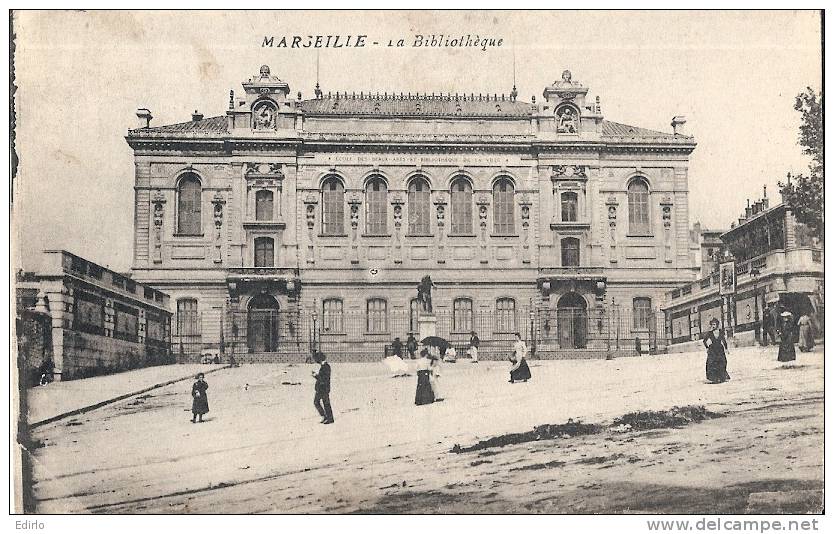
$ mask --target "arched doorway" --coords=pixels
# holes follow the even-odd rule
[[[266,293],[262,293],[252,298],[249,304],[247,320],[247,340],[249,352],[273,352],[277,350],[279,338],[279,304],[274,297]]]
[[[588,320],[586,303],[583,297],[576,293],[571,292],[562,296],[557,303],[557,323],[559,344],[561,349],[585,348],[587,344]]]

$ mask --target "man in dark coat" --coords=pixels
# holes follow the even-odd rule
[[[416,359],[416,353],[418,346],[417,340],[414,336],[414,334],[410,332],[407,339],[406,344],[406,348],[410,359]]]
[[[762,346],[768,346],[768,335],[771,335],[773,343],[775,344],[775,337],[773,337],[772,331],[773,327],[772,318],[769,305],[763,312],[762,323],[761,342]]]
[[[393,355],[402,358],[403,345],[399,337],[395,337],[392,346]]]
[[[326,361],[326,356],[321,352],[317,352],[314,356],[315,360],[320,364],[319,370],[313,372],[313,376],[316,378],[314,404],[315,408],[322,417],[321,423],[326,424],[332,424],[334,420],[329,398],[331,371],[330,365]]]

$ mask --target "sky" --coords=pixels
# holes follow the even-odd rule
[[[686,130],[699,143],[691,157],[689,175],[690,224],[698,220],[708,228],[725,228],[742,213],[747,199],[757,200],[766,184],[769,198],[778,200],[777,183],[789,172],[803,172],[809,163],[797,143],[800,114],[792,109],[795,96],[809,86],[819,91],[822,79],[820,14],[808,11],[631,11],[299,12],[263,11],[210,12],[25,12],[15,13],[16,142],[20,163],[14,187],[13,252],[23,269],[38,270],[42,249],[62,248],[123,272],[132,262],[134,169],[132,152],[124,140],[128,128],[137,127],[136,108],[151,108],[154,125],[188,121],[194,109],[208,116],[224,115],[231,89],[242,95],[241,84],[265,65],[307,99],[312,97],[318,63],[320,85],[326,91],[510,93],[513,83],[513,62],[520,100],[529,101],[568,69],[589,88],[589,97],[600,96],[605,119],[668,132],[673,115],[687,116]],[[318,50],[261,47],[265,35],[365,35],[380,46]],[[415,34],[473,34],[502,40],[502,46],[489,49],[411,48]],[[405,38],[406,48],[387,48],[386,42]]]

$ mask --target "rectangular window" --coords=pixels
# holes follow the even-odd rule
[[[138,310],[120,303],[115,303],[114,306],[115,311],[113,336],[116,338],[134,342],[138,341]]]
[[[387,231],[387,189],[384,182],[379,179],[375,179],[368,184],[366,192],[366,233],[374,235],[384,235]]]
[[[431,231],[430,228],[430,191],[427,183],[423,180],[418,178],[411,183],[408,194],[408,233],[411,235],[429,235]]]
[[[273,218],[273,193],[270,191],[262,190],[256,192],[256,221],[271,221]]]
[[[324,333],[344,333],[343,320],[343,301],[339,299],[326,299],[323,303],[323,321],[322,328]]]
[[[89,293],[76,290],[75,295],[75,312],[74,319],[76,329],[86,332],[95,334],[104,335],[104,321],[105,313],[104,308],[105,302],[103,298]]]
[[[578,198],[576,193],[572,192],[566,192],[561,194],[561,220],[564,222],[576,222],[578,219],[577,206],[578,208]]]
[[[367,333],[387,333],[387,302],[383,299],[369,299],[367,302]]]
[[[273,239],[266,237],[260,237],[255,239],[255,248],[254,267],[274,267],[274,243]]]
[[[472,190],[468,182],[462,179],[458,179],[452,184],[451,199],[451,234],[458,235],[472,234]]]
[[[502,179],[496,183],[493,190],[494,216],[494,230],[496,234],[503,235],[509,235],[513,234],[515,230],[514,219],[514,190],[512,185],[507,179]]]
[[[471,299],[465,298],[454,299],[453,308],[453,323],[452,327],[454,332],[471,332],[473,329],[473,304]]]
[[[197,299],[181,299],[177,301],[177,311],[176,320],[177,334],[180,336],[192,336],[199,335],[200,331],[198,318],[197,303]]]
[[[565,238],[561,240],[561,245],[562,267],[574,267],[580,265],[580,259],[579,240],[576,238]]]
[[[340,235],[344,233],[344,189],[340,181],[334,178],[330,178],[324,183],[322,191],[322,233],[325,235]]]
[[[650,327],[652,315],[651,308],[651,299],[646,297],[638,297],[633,299],[633,325],[635,330],[648,330]]]
[[[515,300],[511,298],[502,298],[497,300],[496,305],[496,332],[513,332],[517,331],[516,318],[516,313]]]

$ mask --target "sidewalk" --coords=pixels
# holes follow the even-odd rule
[[[26,392],[30,427],[35,426],[76,413],[81,413],[102,405],[177,381],[191,379],[199,372],[210,373],[228,366],[218,364],[174,364],[140,369],[109,375],[53,383],[31,388]]]

